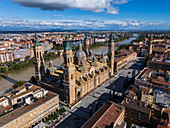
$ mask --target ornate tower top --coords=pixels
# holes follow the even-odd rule
[[[40,46],[38,39],[38,37],[36,33],[35,34],[35,46]]]
[[[68,32],[66,32],[66,37],[65,41],[66,43],[64,49],[65,51],[72,50],[70,46],[69,39]]]
[[[85,41],[88,41],[87,34],[85,34]]]
[[[68,41],[69,40],[68,31],[66,34],[66,40]]]
[[[67,41],[64,49],[67,51],[70,50],[72,50],[70,46],[70,43]]]
[[[113,33],[111,33],[110,38],[110,43],[114,42],[113,35]]]
[[[89,41],[87,35],[85,33],[84,43],[85,47],[85,51],[88,56],[89,46]]]

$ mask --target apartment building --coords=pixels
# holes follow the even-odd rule
[[[2,115],[0,117],[0,127],[5,128],[21,128],[32,127],[36,124],[42,121],[44,121],[53,114],[59,109],[59,95],[50,91],[44,89],[35,85],[28,83],[6,94],[6,99],[8,99],[9,103],[10,104],[5,107],[4,105],[2,102],[6,101],[4,99],[0,100],[0,107],[2,107],[1,103],[3,106],[4,107],[9,110],[8,111],[5,111],[5,109],[0,109],[0,113],[2,113]],[[12,107],[9,109],[7,107],[8,106]]]

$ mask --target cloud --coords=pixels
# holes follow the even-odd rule
[[[67,28],[71,30],[72,29],[80,30],[83,29],[102,30],[144,30],[152,29],[157,30],[163,29],[166,30],[170,30],[170,23],[168,23],[157,21],[148,21],[130,20],[126,20],[122,21],[116,20],[104,20],[106,21],[100,20],[58,20],[42,20],[38,19],[34,20],[25,20],[18,18],[12,18],[0,17],[0,30],[24,30],[22,29],[31,30],[35,30],[33,29],[42,30],[60,29],[64,29],[63,30]]]
[[[129,2],[131,0],[113,0],[113,2],[111,2],[115,5],[125,4]]]
[[[15,3],[17,3],[25,7],[34,7],[39,8],[43,10],[55,10],[62,11],[66,9],[73,8],[84,10],[88,10],[94,12],[101,12],[105,11],[106,8],[107,12],[107,13],[112,14],[118,14],[119,9],[117,8],[119,7],[114,7],[114,3],[115,5],[124,4],[126,3],[130,0],[11,0]]]

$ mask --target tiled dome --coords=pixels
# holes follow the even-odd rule
[[[84,51],[82,50],[78,50],[77,52],[76,50],[75,57],[80,58],[81,57],[82,58],[86,57],[86,55]]]

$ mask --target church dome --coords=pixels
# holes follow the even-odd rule
[[[76,50],[75,57],[80,58],[81,57],[82,58],[86,57],[86,55],[84,51],[82,50],[78,50],[77,52]]]
[[[86,57],[86,55],[84,51],[82,49],[82,44],[80,42],[78,46],[79,50],[77,52],[76,50],[75,57],[78,58],[82,58]]]
[[[74,56],[74,63],[78,65],[81,65],[82,58],[86,63],[86,54],[82,49],[82,45],[80,42],[78,46],[79,48],[78,52],[77,50]]]

